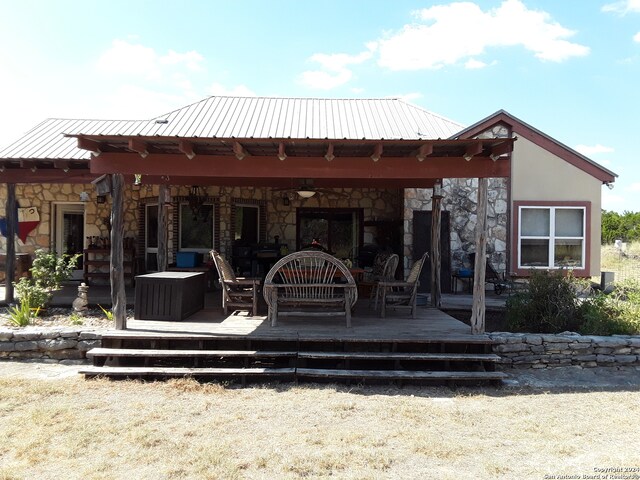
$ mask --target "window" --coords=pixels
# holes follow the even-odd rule
[[[544,206],[519,206],[518,268],[563,268],[586,269],[586,223],[587,211],[586,207]]]
[[[182,251],[193,251],[205,253],[214,248],[214,208],[212,204],[203,204],[196,215],[187,203],[180,203],[180,214],[179,249]]]
[[[314,239],[330,252],[339,258],[353,258],[357,249],[362,243],[362,211],[358,209],[330,209],[298,208],[298,236],[297,240],[298,250],[310,245]]]

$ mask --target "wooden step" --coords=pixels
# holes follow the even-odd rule
[[[337,379],[356,379],[360,378],[398,380],[474,380],[483,381],[502,380],[508,377],[504,372],[442,371],[418,371],[396,370],[346,370],[297,368],[295,374],[299,377],[307,377]]]
[[[200,377],[228,377],[259,376],[280,376],[293,377],[295,374],[295,368],[197,368],[175,367],[116,367],[104,366],[102,367],[90,366],[79,370],[79,373],[88,376],[95,376],[102,375],[110,377],[142,377],[146,376],[175,377],[195,376]]]
[[[433,361],[472,361],[497,362],[501,360],[500,356],[493,354],[476,354],[454,353],[421,353],[399,352],[299,352],[297,357],[307,359],[324,359],[328,360],[335,359],[365,360],[369,359],[376,360],[414,360],[418,361],[422,360]]]
[[[189,358],[202,357],[223,357],[246,358],[268,358],[295,357],[298,352],[290,351],[240,350],[190,350],[156,349],[139,349],[117,348],[93,348],[87,352],[87,358],[102,357],[152,357],[156,358],[173,357],[185,357]]]

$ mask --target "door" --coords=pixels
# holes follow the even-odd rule
[[[414,211],[413,220],[414,236],[413,254],[414,260],[418,259],[426,252],[431,253],[431,233],[432,211]],[[441,214],[441,234],[440,238],[441,246],[441,273],[440,284],[442,293],[451,293],[451,273],[450,250],[450,213],[444,210]],[[422,270],[420,278],[419,293],[430,292],[431,284],[431,266],[430,261],[427,261]]]
[[[85,233],[84,232],[84,203],[71,203],[69,204],[55,204],[55,250],[58,255],[73,255],[83,253]],[[83,259],[81,255],[77,263],[77,269],[72,272],[72,279],[77,280],[81,279],[83,274]]]
[[[150,203],[145,205],[145,268],[147,272],[153,272],[157,271],[158,239],[158,203]]]

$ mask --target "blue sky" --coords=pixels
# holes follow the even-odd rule
[[[398,97],[463,124],[470,125],[502,108],[620,175],[613,190],[603,189],[603,207],[610,210],[640,211],[640,169],[636,165],[640,104],[640,0],[478,0],[466,2],[390,0],[287,1],[283,0],[220,1],[64,0],[0,0],[0,96],[3,114],[0,118],[0,146],[6,146],[45,118],[150,118],[214,94],[359,98]]]

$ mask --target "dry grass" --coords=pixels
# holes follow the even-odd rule
[[[545,474],[590,474],[595,467],[640,466],[637,435],[640,425],[640,392],[607,392],[539,394],[493,390],[451,391],[446,389],[377,387],[364,389],[328,386],[235,389],[216,385],[201,385],[189,380],[155,383],[67,380],[53,382],[0,378],[0,479],[47,478],[83,479],[282,478],[431,478],[448,479],[471,478],[543,478]]]
[[[601,249],[601,271],[615,272],[615,280],[620,281],[628,279],[640,280],[640,242],[627,244],[625,251],[626,256],[622,255],[618,249],[613,245],[603,245]]]

